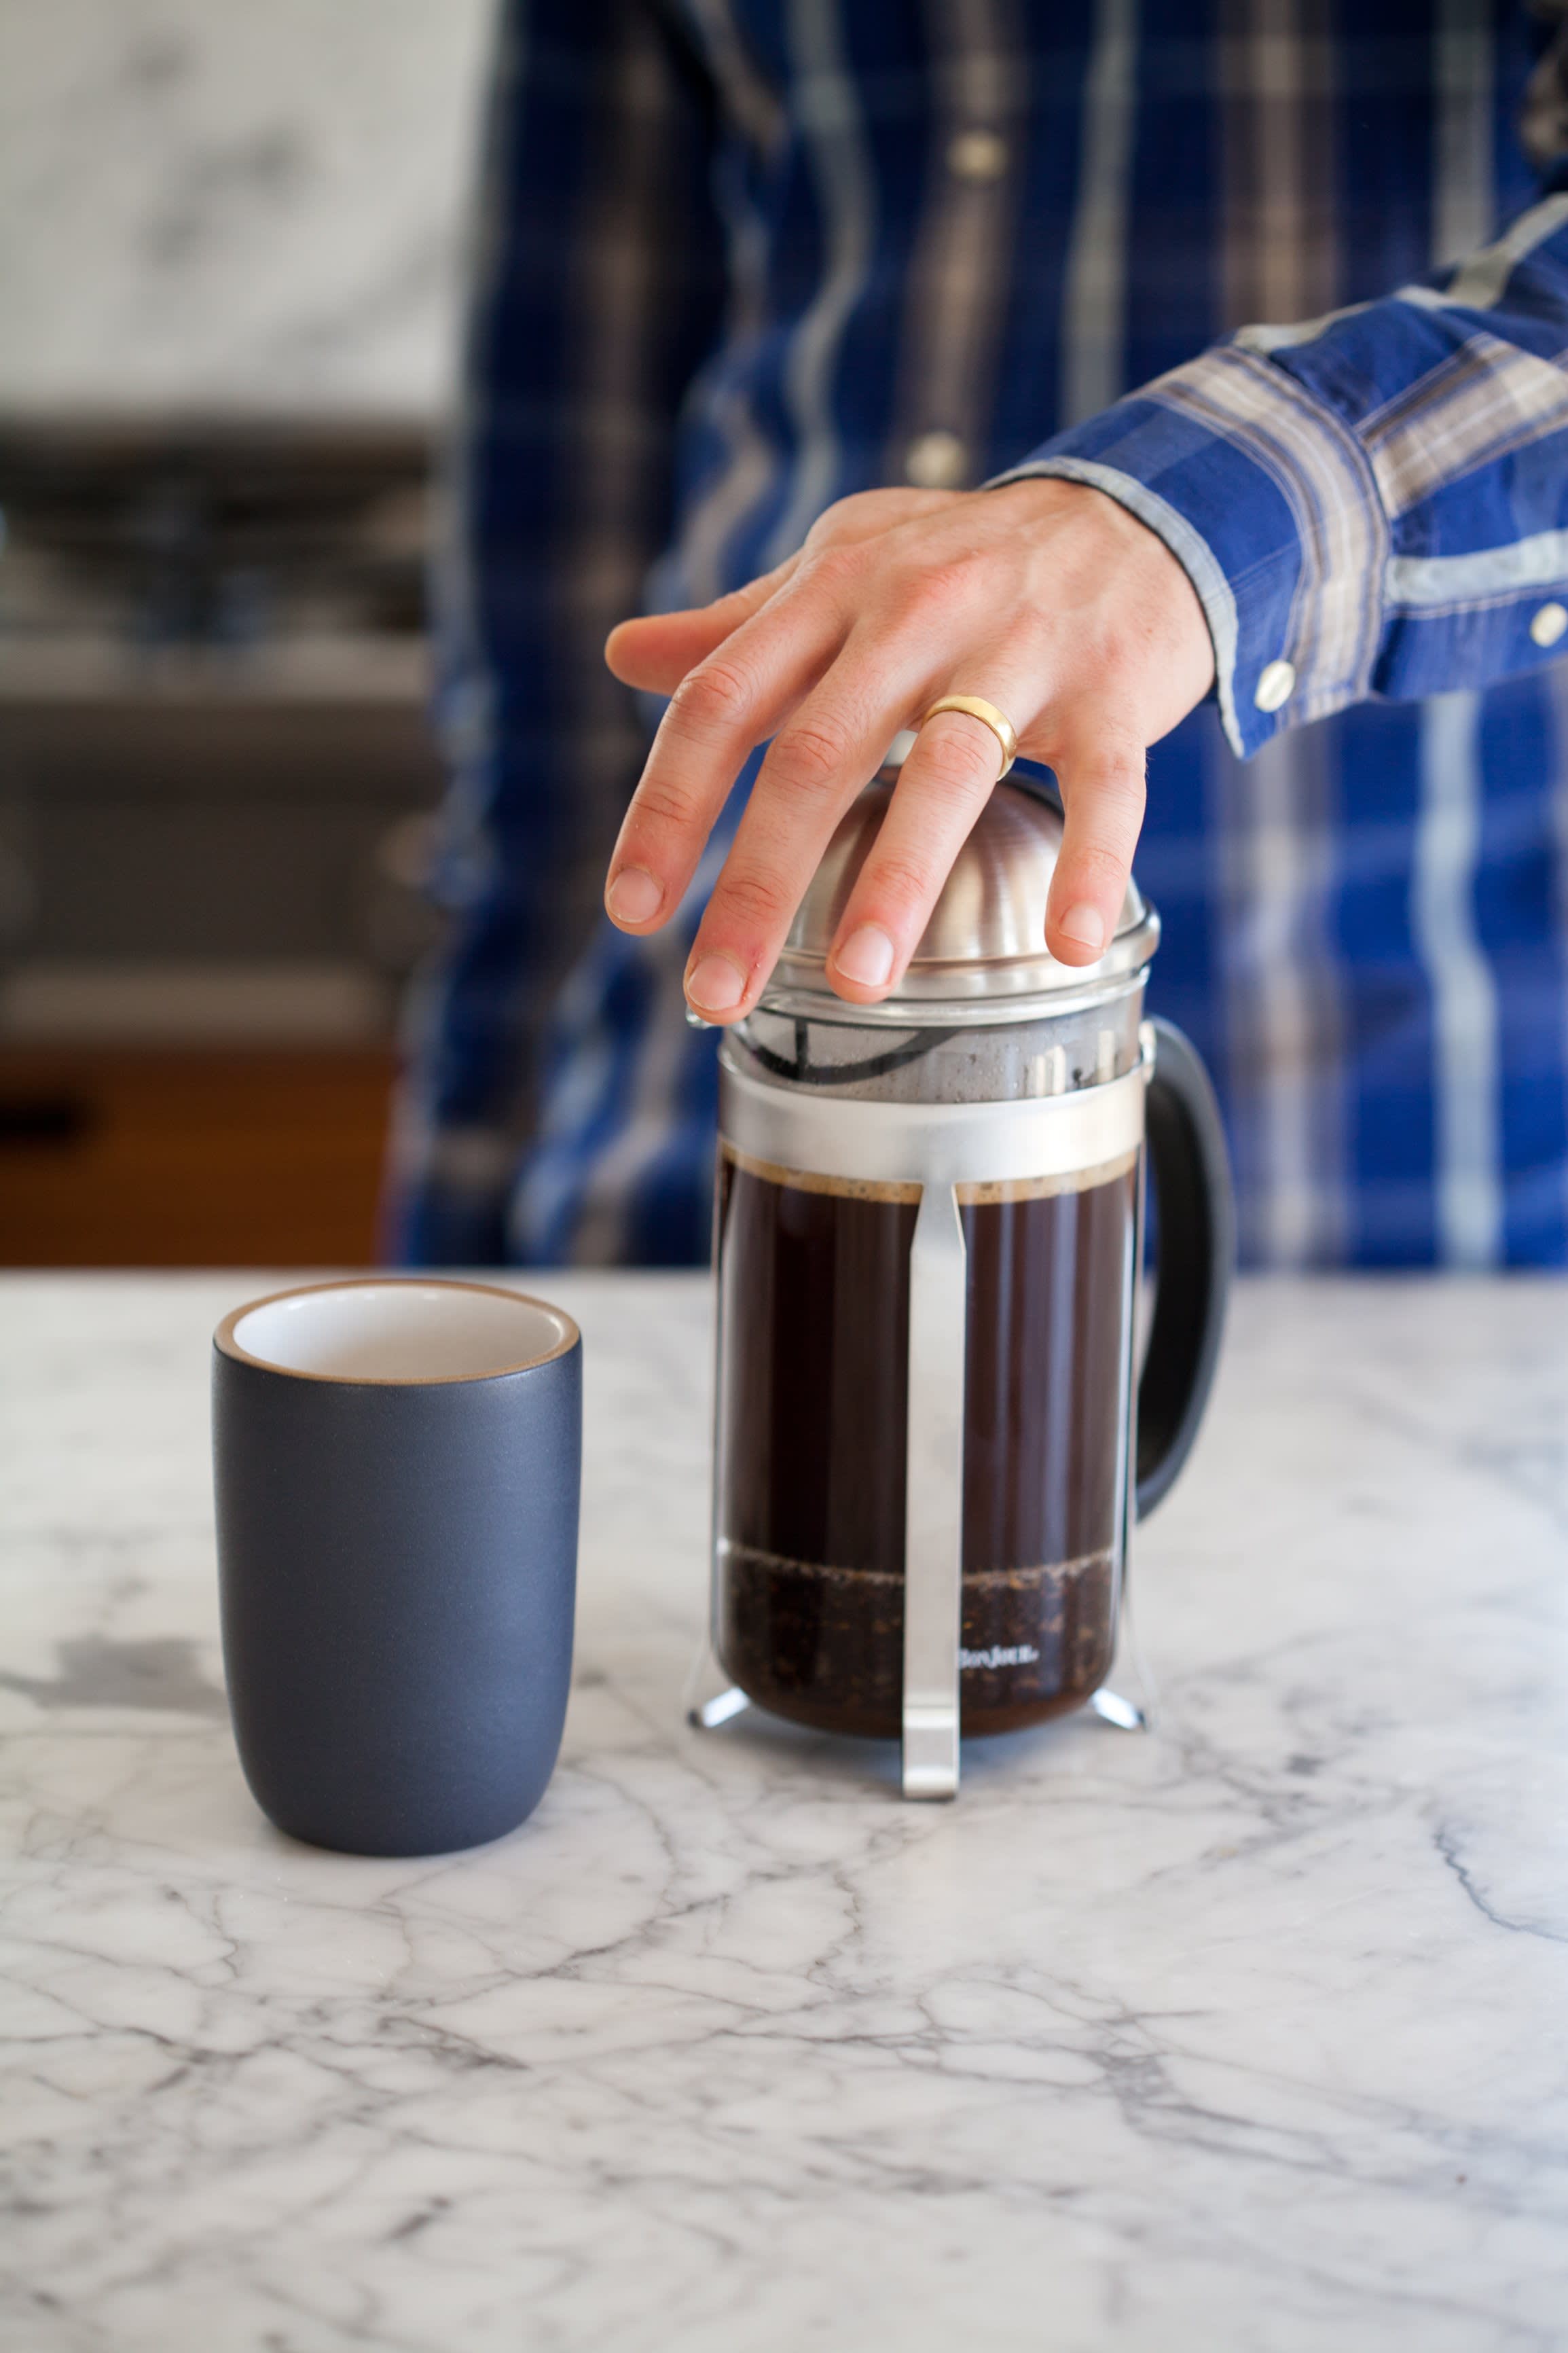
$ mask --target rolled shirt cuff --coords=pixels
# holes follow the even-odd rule
[[[1268,358],[1237,346],[1222,346],[1170,373],[1052,440],[987,487],[1038,477],[1079,481],[1105,492],[1157,533],[1183,566],[1203,606],[1213,642],[1219,714],[1231,747],[1244,758],[1286,726],[1306,723],[1366,698],[1378,658],[1390,533],[1367,456],[1348,428]]]

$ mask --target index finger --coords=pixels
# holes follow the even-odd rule
[[[851,624],[833,586],[840,572],[826,565],[805,568],[679,681],[667,709],[617,839],[605,892],[605,909],[621,928],[639,932],[658,928],[674,912],[695,873],[704,846],[750,751],[768,737],[832,663]]]
[[[606,665],[619,681],[644,691],[670,694],[692,668],[714,651],[736,628],[762,609],[795,574],[802,559],[797,553],[772,571],[704,606],[627,618],[612,628],[604,648]]]

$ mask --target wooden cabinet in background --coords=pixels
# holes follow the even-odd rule
[[[0,1049],[0,1263],[15,1266],[209,1266],[349,1267],[374,1262],[378,1196],[396,1059],[389,1049],[175,1050],[31,1046]]]

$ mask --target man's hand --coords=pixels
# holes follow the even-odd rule
[[[612,858],[605,906],[624,931],[652,933],[674,913],[746,755],[773,737],[696,938],[685,979],[688,1000],[705,1018],[732,1022],[755,1003],[834,828],[899,733],[945,693],[983,696],[1012,719],[1022,753],[1056,770],[1068,821],[1045,926],[1050,953],[1071,965],[1094,962],[1115,928],[1143,814],[1145,752],[1207,692],[1215,665],[1204,612],[1184,571],[1156,535],[1101,492],[1051,478],[971,494],[883,490],[844,500],[822,516],[800,553],[771,574],[705,608],[625,622],[611,634],[605,654],[614,674],[632,685],[672,695]],[[920,940],[934,901],[1003,765],[996,735],[967,714],[942,713],[921,730],[838,929],[827,966],[833,989],[850,1003],[875,1003],[896,984]]]

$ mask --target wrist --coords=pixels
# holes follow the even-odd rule
[[[1189,571],[1165,537],[1145,518],[1102,487],[1060,476],[1033,473],[989,487],[981,494],[1013,510],[1022,528],[1047,528],[1054,543],[1063,531],[1088,533],[1090,543],[1075,550],[1077,561],[1152,634],[1163,657],[1173,661],[1190,690],[1190,708],[1214,691],[1216,677],[1215,647],[1205,602]]]

